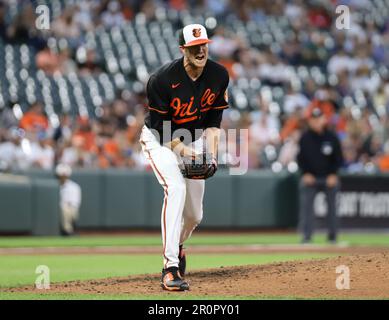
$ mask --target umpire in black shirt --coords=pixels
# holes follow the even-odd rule
[[[314,208],[313,203],[317,192],[324,191],[327,197],[328,209],[327,213],[328,219],[328,241],[336,244],[337,230],[336,196],[339,189],[339,180],[337,174],[338,169],[342,166],[343,158],[340,143],[335,133],[327,129],[327,121],[325,116],[319,108],[313,108],[308,115],[308,129],[301,137],[299,144],[300,150],[297,159],[302,175],[300,186],[300,228],[303,233],[303,243],[310,243],[314,227]]]

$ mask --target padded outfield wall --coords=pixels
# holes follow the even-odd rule
[[[201,224],[201,228],[222,228],[226,229],[249,228],[296,228],[298,221],[298,175],[286,172],[274,173],[270,171],[253,171],[241,176],[230,176],[227,171],[220,170],[215,177],[207,181],[204,205],[204,218]],[[72,179],[81,185],[83,197],[78,224],[79,229],[135,229],[160,228],[160,213],[163,196],[162,189],[151,172],[144,172],[128,170],[83,170],[74,170]],[[60,214],[59,205],[59,187],[52,172],[37,170],[31,170],[23,175],[0,175],[0,233],[23,233],[41,235],[59,235]],[[339,196],[339,213],[342,227],[373,228],[389,227],[389,175],[342,175],[342,191]],[[325,227],[325,199],[319,194],[315,201],[318,227]]]

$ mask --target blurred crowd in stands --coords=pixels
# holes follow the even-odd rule
[[[245,81],[251,84],[260,81],[257,92],[252,99],[254,108],[238,108],[234,105],[224,113],[223,129],[248,129],[249,142],[237,139],[228,143],[237,143],[247,154],[246,162],[249,168],[274,168],[274,162],[285,167],[294,162],[298,149],[298,140],[306,125],[305,118],[308,110],[317,106],[326,114],[329,127],[333,128],[341,139],[345,160],[344,168],[350,172],[389,171],[389,68],[389,4],[383,0],[373,2],[382,12],[372,11],[372,2],[365,0],[324,1],[234,0],[153,0],[140,1],[132,0],[110,1],[82,0],[71,2],[51,24],[50,36],[68,39],[69,46],[58,52],[53,52],[47,44],[47,33],[37,31],[35,27],[35,7],[27,0],[21,11],[10,22],[6,14],[12,0],[0,3],[0,36],[4,43],[27,44],[37,50],[35,65],[49,75],[60,73],[97,74],[105,70],[105,65],[95,51],[81,46],[86,32],[95,30],[99,26],[110,28],[130,23],[140,15],[147,21],[152,21],[159,7],[179,12],[184,11],[203,13],[217,21],[209,27],[213,42],[209,45],[211,57],[228,67],[231,79],[231,86],[240,85]],[[8,169],[21,170],[33,167],[53,169],[56,163],[66,163],[72,166],[103,168],[114,167],[146,168],[147,163],[141,154],[138,139],[147,102],[144,90],[133,91],[128,89],[117,92],[114,100],[104,101],[97,117],[74,116],[60,113],[58,123],[54,127],[48,120],[43,102],[38,101],[23,113],[16,102],[10,101],[0,112],[0,164]],[[291,27],[280,42],[269,41],[255,46],[229,27],[235,21],[254,24],[260,28],[269,24],[273,17],[286,17]],[[351,14],[350,30],[340,30],[335,27],[335,7],[341,3],[349,6]],[[276,105],[271,96],[276,86],[282,88],[284,94],[280,105]],[[225,159],[233,158],[226,147],[222,147]],[[308,70],[317,70],[317,77]],[[319,78],[322,73],[326,79]]]

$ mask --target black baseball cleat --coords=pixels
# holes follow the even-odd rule
[[[162,272],[161,286],[164,290],[173,291],[182,291],[189,290],[189,286],[187,282],[184,281],[181,277],[179,272],[178,267],[169,267],[171,268],[163,269]]]
[[[181,246],[180,244],[179,249],[179,264],[178,266],[179,272],[182,278],[186,277],[185,276],[186,266],[186,257],[185,252],[182,244]]]

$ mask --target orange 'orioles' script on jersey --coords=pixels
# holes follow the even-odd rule
[[[180,121],[176,118],[184,118],[189,117],[196,114],[197,110],[194,106],[194,96],[192,96],[189,102],[182,102],[180,98],[176,97],[171,101],[170,105],[175,111],[173,114],[173,120]],[[204,112],[210,109],[209,108],[214,102],[217,95],[210,90],[211,89],[207,89],[204,93],[200,102],[201,110],[199,111]],[[189,119],[191,118],[186,118]]]

